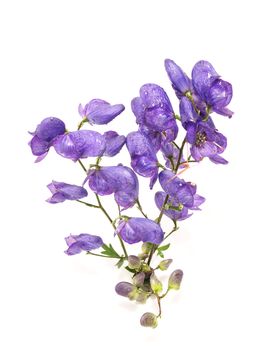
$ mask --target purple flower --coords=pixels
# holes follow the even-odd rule
[[[53,144],[55,149],[58,154],[66,158],[73,159],[71,160],[76,161],[81,158],[94,157],[102,156],[105,150],[106,146],[105,138],[99,133],[95,131],[87,130],[81,130],[77,131],[70,132],[64,135],[58,136]]]
[[[191,81],[190,79],[177,64],[173,61],[169,59],[165,59],[165,68],[170,80],[175,91],[177,96],[179,99],[188,92],[192,90]]]
[[[168,170],[165,170],[159,173],[159,181],[163,189],[171,198],[174,207],[180,207],[182,206],[192,210],[197,210],[198,208],[205,200],[204,198],[196,194],[196,185],[193,184],[177,177],[173,172]],[[157,207],[162,201],[163,195],[159,195]]]
[[[182,220],[186,219],[192,215],[193,214],[188,214],[188,209],[187,207],[178,205],[178,200],[175,198],[170,197],[169,201],[168,199],[167,206],[171,207],[171,209],[166,209],[164,210],[164,214],[173,220]],[[155,203],[159,210],[161,210],[167,194],[164,192],[158,191],[155,195]]]
[[[135,173],[129,168],[125,166],[120,165],[116,166],[109,166],[101,167],[96,170],[91,170],[88,175],[89,187],[95,192],[100,195],[109,195],[114,193],[114,197],[117,203],[125,209],[132,206],[136,201],[138,197],[139,186],[137,177]]]
[[[223,158],[219,154],[223,153],[227,145],[227,140],[225,136],[217,131],[215,128],[210,126],[213,121],[210,121],[210,125],[208,122],[201,122],[193,123],[189,122],[187,128],[187,132],[186,139],[191,145],[190,151],[193,158],[197,161],[201,161],[204,157],[208,157],[213,163],[227,164],[228,162]]]
[[[150,140],[147,136],[139,131],[135,132],[132,132],[127,135],[126,142],[127,147],[131,157],[131,165],[135,172],[142,176],[151,178],[150,187],[151,189],[157,179],[158,175],[158,161],[156,155],[155,149]]]
[[[37,156],[36,161],[34,162],[38,162],[44,159],[53,143],[53,140],[59,135],[64,134],[66,130],[65,125],[63,121],[57,118],[50,117],[44,119],[37,127],[35,132],[31,133],[33,137],[29,143],[32,151],[33,155]]]
[[[61,182],[51,181],[53,182],[46,186],[48,187],[52,194],[52,197],[47,200],[47,202],[52,203],[52,204],[64,202],[66,200],[77,200],[87,196],[88,194],[85,188],[82,187]]]
[[[103,134],[105,140],[106,146],[104,153],[105,156],[109,156],[110,157],[114,156],[119,153],[126,141],[126,140],[125,136],[122,136],[118,135],[118,133],[114,131],[108,131]]]
[[[205,101],[209,108],[219,114],[230,117],[233,115],[233,112],[226,108],[226,107],[230,102],[232,98],[232,85],[229,83],[219,78],[220,77],[213,67],[209,62],[205,61],[198,61],[195,65],[192,71],[192,80],[193,86],[196,92],[201,99],[201,100]]]
[[[143,218],[131,218],[127,220],[122,220],[119,224],[115,233],[119,234],[124,241],[130,244],[133,244],[141,241],[144,242],[148,242],[156,244],[159,244],[163,241],[164,233],[159,225],[155,222],[149,219]]]
[[[96,249],[100,247],[104,244],[101,238],[101,237],[84,233],[77,235],[71,235],[65,238],[68,248],[65,252],[68,255],[73,255],[78,254],[82,251],[90,251]]]
[[[165,91],[159,86],[155,84],[146,84],[141,87],[140,92],[140,96],[132,100],[131,105],[134,114],[135,114],[137,123],[145,125],[150,129],[161,132],[171,128],[175,130],[177,136],[178,128],[174,116],[173,108],[167,95]]]
[[[111,105],[107,102],[103,100],[99,99],[93,99],[83,107],[80,103],[78,110],[79,114],[83,117],[84,121],[85,119],[91,124],[96,124],[100,125],[109,123],[111,121],[117,116],[124,111],[125,107],[121,104]]]

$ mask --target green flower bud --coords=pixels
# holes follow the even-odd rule
[[[145,273],[143,272],[139,272],[141,273],[137,273],[133,278],[133,284],[137,286],[138,287],[139,287],[143,286],[145,278]]]
[[[173,271],[169,278],[168,285],[169,289],[179,290],[180,286],[183,276],[183,271],[179,269],[174,271]]]
[[[146,254],[147,254],[151,251],[152,245],[152,243],[146,242],[145,241],[142,245],[142,252]]]
[[[140,320],[140,324],[145,327],[149,327],[156,328],[158,324],[157,317],[153,313],[147,312],[143,314]]]
[[[174,260],[170,259],[164,259],[166,260],[162,260],[159,264],[158,266],[161,271],[167,270],[172,262]]]
[[[146,303],[147,299],[149,294],[143,291],[139,291],[136,298],[136,301],[140,303]]]
[[[163,288],[161,281],[159,281],[159,280],[156,276],[154,272],[151,275],[150,279],[150,283],[152,291],[157,294],[161,292]]]
[[[144,263],[142,265],[142,271],[145,272],[146,272],[146,273],[151,271],[151,269],[148,264]]]
[[[134,269],[136,270],[140,269],[141,263],[141,261],[139,257],[134,255],[130,255],[128,258],[128,265],[130,269]]]

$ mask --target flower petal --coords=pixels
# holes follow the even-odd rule
[[[84,233],[77,235],[72,235],[68,237],[65,238],[67,244],[69,245],[68,249],[64,252],[68,255],[74,255],[79,253],[82,251],[88,251],[96,249],[102,246],[103,244],[101,237]]]

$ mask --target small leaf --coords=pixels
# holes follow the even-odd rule
[[[121,259],[117,262],[116,266],[119,268],[121,268],[121,267],[123,264],[125,260],[124,258],[119,258]]]
[[[163,251],[167,250],[170,246],[170,243],[169,243],[166,245],[158,247],[158,250]]]

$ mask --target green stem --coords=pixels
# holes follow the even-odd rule
[[[78,202],[90,207],[95,208],[101,208],[99,206],[88,203],[80,200],[75,200]]]
[[[139,197],[136,201],[136,202],[138,206],[138,208],[142,215],[146,218],[148,218],[146,214],[144,212],[142,208],[141,204],[139,200]]]
[[[87,253],[87,254],[100,257],[109,258],[113,258],[118,259],[120,258],[105,255],[99,254],[88,252]]]
[[[177,230],[178,230],[177,224],[175,220],[175,226],[164,238],[162,242],[168,238],[171,234]]]
[[[112,226],[113,226],[114,230],[116,230],[116,226],[114,222],[105,209],[102,204],[98,195],[98,194],[95,193],[95,194],[99,207],[108,219]],[[119,234],[117,234],[118,237],[124,253],[126,259],[128,258],[128,254],[123,241]]]
[[[179,168],[182,156],[184,147],[186,142],[186,138],[185,137],[182,143],[181,147],[179,151],[178,160],[176,165],[175,168],[174,172],[177,173],[178,169]]]
[[[87,170],[85,166],[84,165],[81,160],[78,160],[78,162],[81,166],[84,171],[87,172]]]
[[[157,316],[158,318],[161,317],[162,312],[161,307],[161,299],[157,294],[156,296],[158,304],[159,312]]]

